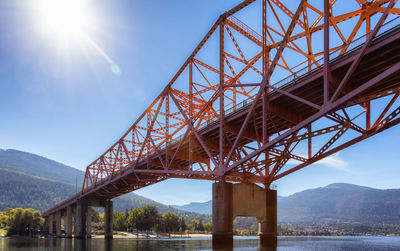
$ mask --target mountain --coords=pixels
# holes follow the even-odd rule
[[[284,222],[318,222],[341,221],[366,222],[371,223],[387,223],[400,224],[400,189],[391,189],[383,190],[341,183],[335,183],[322,188],[311,189],[296,193],[290,196],[282,198],[279,202],[278,209],[279,221]]]
[[[343,222],[347,221],[367,223],[377,223],[400,224],[400,189],[391,189],[383,190],[343,183],[335,183],[324,187],[302,191],[287,197],[278,196],[278,221],[288,223],[312,222],[319,223],[337,221]],[[191,203],[186,205],[173,207],[189,211],[210,214],[212,213],[212,205],[211,200],[203,203]]]
[[[211,214],[212,208],[212,201],[210,200],[206,202],[194,202],[184,205],[171,205],[171,207],[191,212],[195,212],[203,214]]]
[[[60,163],[35,154],[25,152],[12,149],[4,150],[0,149],[0,168],[13,170],[14,171],[20,171],[25,174],[45,178],[51,180],[67,183],[75,184],[77,176],[80,177],[78,184],[83,184],[82,176],[83,178],[83,172],[79,170],[65,165]]]
[[[55,181],[39,177],[26,174],[20,171],[16,171],[8,169],[0,168],[0,211],[7,207],[16,208],[16,207],[27,208],[34,208],[42,211],[49,208],[59,202],[74,194],[75,192],[75,186],[70,184]]]
[[[76,185],[76,176],[83,177],[83,172],[79,170],[41,156],[16,150],[4,150],[0,149],[0,211],[7,207],[19,207],[26,208],[31,207],[43,211],[66,199],[74,194],[81,189],[83,181],[79,179]],[[129,210],[136,207],[141,207],[145,205],[155,205],[161,214],[168,211],[187,218],[194,218],[201,219],[205,222],[210,221],[210,216],[197,213],[191,213],[162,204],[138,195],[134,193],[130,193],[114,199],[114,210],[121,211]]]

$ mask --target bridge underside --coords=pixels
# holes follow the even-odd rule
[[[395,1],[355,1],[359,9],[335,16],[332,11],[336,1],[324,0],[324,10],[320,11],[305,0],[300,1],[298,8],[292,11],[278,0],[261,0],[263,24],[262,36],[232,15],[242,11],[256,0],[246,0],[220,17],[164,90],[123,136],[101,156],[87,167],[82,192],[57,205],[43,214],[48,216],[75,204],[82,199],[105,201],[158,182],[171,178],[180,178],[216,180],[223,184],[227,182],[256,183],[263,185],[266,192],[274,181],[398,124],[400,120],[400,55],[400,18],[387,18],[400,14],[400,9],[394,7]],[[209,48],[204,46],[213,35],[219,42],[219,67],[214,67],[201,58],[200,52]],[[235,36],[241,36],[258,49],[258,53],[250,57],[245,55],[255,50],[241,48]],[[346,39],[338,24],[344,24],[353,18],[358,18],[356,25]],[[287,62],[288,55],[282,52],[289,50],[295,54],[294,58],[306,57],[305,61],[292,67]],[[271,10],[283,31],[279,32],[267,22],[267,8]],[[290,19],[285,28],[279,20],[276,8],[284,12]],[[323,46],[323,51],[314,52],[312,37],[318,37]],[[332,45],[332,30],[336,31],[342,43]],[[355,39],[363,23],[367,26],[365,34]],[[309,22],[310,10],[319,14],[314,22]],[[309,49],[304,52],[298,44],[302,38]],[[287,77],[272,84],[277,77],[286,72]],[[273,39],[272,32],[279,33],[279,39]],[[226,208],[222,204],[216,208]],[[299,70],[298,65],[305,66]]]
[[[393,98],[386,104],[390,105],[400,92],[400,76],[398,67],[396,63],[400,62],[400,32],[395,32],[390,38],[375,41],[361,61],[357,71],[353,74],[340,97],[357,92],[344,102],[324,106],[323,68],[311,73],[268,95],[270,109],[267,110],[265,127],[263,127],[263,109],[261,101],[257,102],[253,115],[237,144],[238,151],[242,151],[237,154],[237,162],[233,162],[234,167],[224,173],[225,181],[240,182],[244,181],[265,184],[282,177],[295,170],[313,163],[321,158],[374,135],[398,123],[397,117],[399,108],[393,109],[392,113],[387,113],[386,109],[380,113],[376,121],[371,121],[371,101],[378,99]],[[110,178],[98,183],[95,188],[88,191],[91,195],[109,199],[170,178],[184,178],[218,180],[220,175],[214,170],[205,168],[204,171],[195,171],[190,169],[191,163],[200,163],[206,167],[210,166],[212,162],[207,153],[208,150],[213,158],[218,157],[220,135],[219,130],[219,121],[197,131],[208,149],[203,148],[194,135],[189,135],[180,141],[170,145],[168,150],[160,150],[137,163],[135,167],[129,166],[117,172]],[[246,118],[252,103],[250,103],[225,117],[224,126],[225,153],[232,147],[228,142],[233,142],[238,138],[238,134]],[[262,145],[262,135],[264,128],[268,135],[279,135],[272,145],[264,149],[270,156],[270,161],[244,161],[246,147],[254,142],[258,146]],[[292,154],[293,146],[303,141],[310,141],[314,138],[326,134],[335,134],[327,138],[323,148],[315,153],[304,156]],[[331,63],[331,73],[334,79],[342,79],[359,51],[355,51]],[[326,147],[331,145],[341,137],[347,129],[357,133],[355,137],[348,140],[329,153]],[[300,166],[278,174],[282,165],[290,159],[302,162]],[[360,109],[365,120],[349,118],[350,109]],[[321,119],[329,120],[329,127],[312,126],[315,123],[320,123]],[[167,169],[160,160],[175,157]],[[371,87],[361,91],[357,90],[372,81],[376,82]],[[286,137],[282,137],[282,132],[295,131]],[[329,91],[331,97],[334,93],[336,88],[332,86]],[[275,168],[265,175],[264,170],[269,167]],[[297,129],[300,123],[304,133]],[[388,71],[392,71],[388,77],[384,77]],[[290,96],[284,94],[290,92]],[[295,98],[300,96],[302,100]]]

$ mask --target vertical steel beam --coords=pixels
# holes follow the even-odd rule
[[[219,32],[219,60],[220,58],[219,67],[219,95],[219,111],[220,115],[219,124],[219,165],[216,172],[220,175],[222,174],[225,168],[224,163],[224,116],[225,112],[224,95],[224,63],[225,65],[224,59],[225,55],[224,48],[224,33],[225,17],[220,21]]]
[[[267,50],[267,0],[263,0],[262,3],[262,9],[263,13],[262,14],[263,18],[262,23],[263,21],[263,35],[262,33],[263,39],[263,77],[266,77],[266,73],[268,72],[269,60],[269,50]],[[267,87],[268,88],[264,88],[263,92],[262,111],[262,143],[265,144],[269,139],[269,138],[267,134],[267,117],[269,102],[268,98],[269,88]],[[271,164],[266,161],[265,174],[266,177],[268,177],[270,173],[270,165]],[[264,159],[267,160],[269,159],[269,152],[267,151],[265,152],[264,153]]]
[[[189,120],[193,122],[194,122],[193,117],[193,61],[191,61],[189,65]],[[191,171],[192,169],[192,159],[193,155],[192,152],[193,142],[192,137],[192,133],[189,133],[189,167]]]
[[[323,103],[325,106],[328,102],[329,98],[330,76],[329,57],[329,29],[330,9],[330,5],[329,0],[324,0],[324,72],[324,82],[323,95],[324,99]]]
[[[311,134],[312,130],[312,126],[311,123],[307,126],[307,130],[309,134],[308,139],[308,159],[311,159],[312,157],[312,138]]]
[[[366,125],[365,129],[368,130],[371,128],[371,108],[370,101],[367,101],[364,106],[366,113]]]
[[[267,66],[269,58],[269,55],[267,55],[267,32],[267,5],[266,1],[268,0],[263,0],[262,3],[262,16],[263,18],[262,23],[263,27],[262,28],[263,46],[263,75],[265,75],[267,71]]]
[[[169,132],[169,126],[170,108],[169,104],[170,100],[170,97],[167,95],[166,94],[165,101],[166,102],[165,104],[166,122],[166,146],[165,157],[166,169],[170,166],[168,154],[169,146],[169,137],[170,139]]]

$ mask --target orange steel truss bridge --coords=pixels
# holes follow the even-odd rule
[[[274,181],[385,130],[400,122],[400,30],[400,11],[395,0],[337,0],[311,1],[247,0],[221,15],[171,80],[149,106],[119,140],[87,167],[82,191],[44,213],[48,215],[76,202],[76,199],[90,196],[105,199],[110,199],[169,178],[185,178],[259,183],[269,187]]]

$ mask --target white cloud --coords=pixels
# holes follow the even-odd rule
[[[313,164],[319,164],[324,165],[328,167],[343,171],[349,172],[351,171],[347,168],[349,164],[348,162],[341,158],[340,159],[339,153],[336,153],[336,154],[326,157],[320,160]]]
[[[336,169],[341,171],[352,172],[347,168],[349,164],[349,163],[343,159],[341,157],[340,159],[339,153],[336,153],[336,154],[326,157],[312,164],[315,165],[323,165],[327,167]],[[289,165],[298,165],[302,163],[302,162],[299,161],[294,159],[290,159],[287,163]],[[307,158],[307,156],[305,155],[298,155],[305,158]]]

